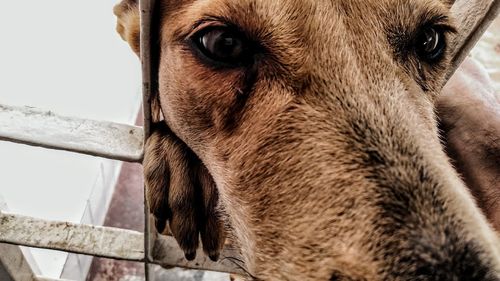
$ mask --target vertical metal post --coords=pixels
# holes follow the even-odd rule
[[[143,110],[144,120],[144,145],[150,134],[151,122],[151,103],[152,93],[154,85],[152,64],[151,60],[152,52],[152,46],[151,41],[152,35],[152,26],[153,10],[155,6],[155,0],[140,0],[140,11],[141,21],[140,40],[140,53],[142,69]],[[152,253],[156,236],[156,231],[151,229],[151,217],[149,211],[149,202],[147,201],[146,188],[144,185],[144,206],[145,222],[144,237],[145,257],[144,261],[146,281],[153,281],[154,278],[152,273],[151,266],[153,260]]]
[[[144,137],[145,141],[150,135],[151,120],[151,99],[154,85],[153,84],[153,73],[151,57],[152,53],[152,46],[151,42],[152,32],[152,26],[153,10],[155,6],[155,0],[140,0],[141,21],[140,40],[140,53],[142,69],[142,79],[143,101],[144,129]]]

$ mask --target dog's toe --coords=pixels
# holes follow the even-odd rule
[[[210,259],[214,261],[218,260],[221,251],[224,245],[225,239],[225,230],[222,217],[222,212],[218,205],[218,193],[214,182],[206,167],[200,162],[197,171],[197,176],[202,193],[202,216],[200,220],[200,233],[204,252],[208,255]]]
[[[171,220],[170,221],[170,228],[174,237],[177,241],[180,247],[183,251],[187,260],[193,260],[196,256],[196,251],[199,245],[199,231],[196,224],[195,215],[190,211],[185,212],[174,212]]]

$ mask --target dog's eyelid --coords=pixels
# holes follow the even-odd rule
[[[221,18],[212,16],[205,16],[200,19],[196,21],[190,26],[185,26],[176,30],[173,34],[174,34],[174,41],[183,42],[204,28],[213,26],[214,27],[225,27],[229,26],[226,21]]]
[[[453,34],[457,33],[457,29],[454,26],[447,23],[428,23],[430,24],[422,25],[424,26],[420,29],[423,29],[427,27],[431,27],[439,30],[445,34]]]
[[[447,15],[434,15],[429,18],[423,22],[419,29],[432,26],[433,27],[439,28],[441,30],[446,33],[456,33],[457,31],[456,27]]]
[[[240,33],[245,34],[238,26],[227,19],[223,17],[207,15],[198,20],[192,25],[190,30],[188,34],[186,34],[186,38],[190,37],[202,30],[206,28],[218,28],[216,27],[232,29],[233,30]]]
[[[190,31],[189,34],[185,37],[190,37],[197,33],[201,30],[207,28],[216,27],[220,27],[224,28],[229,26],[227,24],[218,20],[217,20],[205,18],[200,20],[199,20],[192,26]]]

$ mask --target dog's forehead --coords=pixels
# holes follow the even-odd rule
[[[256,16],[271,19],[279,19],[300,16],[300,18],[295,18],[304,22],[312,17],[328,17],[334,15],[352,17],[356,18],[361,17],[368,20],[373,16],[391,12],[393,16],[402,15],[406,15],[408,11],[415,14],[428,12],[431,10],[439,10],[443,8],[449,8],[448,0],[317,0],[240,0],[236,1],[232,0],[162,0],[163,5],[167,7],[168,12],[185,12],[192,15],[197,14],[219,14],[231,17],[241,17]],[[386,18],[386,20],[391,20],[391,18]]]

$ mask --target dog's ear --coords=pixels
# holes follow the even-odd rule
[[[117,24],[116,29],[124,41],[128,42],[133,51],[139,56],[140,54],[140,13],[138,0],[121,0],[121,2],[114,7],[113,11],[117,18]],[[153,92],[151,99],[151,113],[153,122],[159,122],[162,118],[160,104],[156,92]]]
[[[114,7],[113,11],[117,18],[117,24],[116,29],[122,38],[124,40],[128,42],[134,52],[139,56],[140,50],[140,20],[139,7],[138,0],[123,0]]]

